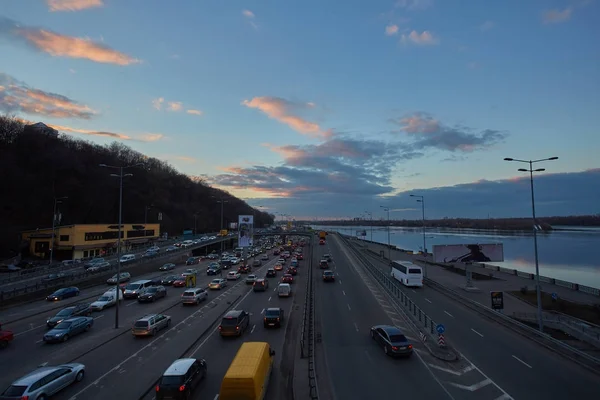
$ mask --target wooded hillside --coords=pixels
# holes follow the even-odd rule
[[[143,166],[127,170],[134,175],[124,179],[123,202],[123,223],[143,223],[147,206],[147,223],[157,222],[158,212],[162,213],[162,230],[172,235],[180,235],[184,229],[194,229],[195,213],[198,232],[219,231],[221,206],[217,201],[224,198],[224,223],[237,222],[237,216],[241,214],[255,215],[255,223],[257,227],[273,223],[273,216],[252,208],[242,200],[181,173],[164,161],[147,157],[118,142],[105,146],[63,135],[57,137],[24,131],[24,124],[17,119],[0,116],[0,172],[2,188],[0,198],[0,259],[14,256],[19,247],[19,231],[51,227],[54,198],[68,196],[60,205],[63,224],[114,223],[118,222],[118,203],[119,179],[109,175],[117,171],[98,166],[102,164],[120,166],[144,162]]]

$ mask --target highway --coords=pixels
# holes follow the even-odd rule
[[[400,396],[413,399],[452,399],[445,388],[437,381],[417,354],[405,359],[393,359],[385,355],[382,349],[370,337],[370,326],[381,324],[398,325],[384,310],[352,267],[344,249],[330,235],[325,246],[316,245],[313,257],[313,263],[315,270],[316,312],[320,323],[316,330],[322,334],[323,363],[317,363],[317,371],[320,394],[325,398],[342,399],[390,399]],[[322,281],[318,264],[321,256],[326,253],[332,254],[333,260],[329,267],[336,273],[336,283],[326,283]],[[407,336],[414,336],[413,332],[405,332]],[[318,359],[321,353],[317,353]]]
[[[124,399],[136,399],[152,388],[154,383],[171,363],[184,354],[205,358],[208,363],[209,378],[195,396],[205,396],[209,392],[211,400],[218,393],[222,377],[243,340],[268,340],[276,351],[276,366],[282,361],[285,332],[295,325],[300,325],[291,309],[297,300],[303,302],[303,296],[279,300],[275,291],[278,278],[270,279],[270,289],[266,292],[254,293],[244,281],[245,275],[238,281],[230,281],[227,287],[220,291],[210,291],[208,300],[197,306],[184,306],[179,303],[179,297],[184,288],[168,288],[168,297],[149,304],[140,304],[132,300],[126,300],[120,310],[120,329],[114,329],[114,307],[94,314],[95,326],[88,332],[72,338],[66,343],[47,345],[40,341],[45,329],[45,320],[57,310],[22,320],[6,326],[18,335],[2,355],[0,388],[4,389],[13,381],[41,364],[47,363],[51,365],[68,362],[80,362],[86,365],[86,377],[82,383],[70,387],[52,398],[57,399],[105,399],[107,395]],[[241,339],[224,340],[215,334],[216,322],[224,312],[234,305],[252,313],[250,328]],[[130,332],[131,325],[138,317],[155,312],[163,313],[172,317],[171,327],[150,338],[134,338]],[[286,326],[279,329],[266,331],[262,325],[262,313],[264,308],[278,306],[287,310]],[[214,276],[207,277],[204,272],[208,261],[192,267],[201,270],[197,286],[207,286]],[[280,381],[283,382],[281,371],[276,367],[270,390],[274,393],[279,393]],[[276,262],[272,255],[270,261],[252,272],[264,277],[267,268]],[[303,288],[303,272],[301,267],[294,288]],[[87,296],[88,291],[82,291],[78,301]],[[26,313],[26,307],[11,312]],[[294,352],[292,348],[289,364],[293,363]],[[179,266],[175,272],[181,272],[187,266]],[[107,287],[94,289],[101,294]],[[151,389],[148,399],[154,397]]]
[[[463,355],[491,381],[511,396],[518,399],[535,398],[562,399],[571,398],[600,398],[600,377],[559,356],[527,339],[465,307],[432,288],[413,289],[400,286],[401,290],[435,321],[446,326],[446,337]],[[377,262],[375,258],[369,258],[380,270],[389,273],[390,267],[383,262]]]

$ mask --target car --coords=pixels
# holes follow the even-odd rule
[[[332,262],[332,256],[329,254],[324,254],[322,258],[323,259],[327,260],[328,262]]]
[[[206,378],[207,374],[207,364],[204,359],[182,358],[174,361],[165,371],[156,385],[155,390],[155,400],[174,399],[189,399],[194,391],[202,380]]]
[[[142,293],[138,295],[138,302],[140,303],[149,302],[153,302],[160,298],[163,298],[167,296],[167,292],[165,286],[159,285],[161,286],[152,286],[148,288]]]
[[[398,327],[389,325],[378,325],[371,327],[370,334],[374,341],[384,348],[384,354],[391,356],[405,356],[410,357],[413,352],[413,347],[412,345],[403,333]]]
[[[0,348],[4,348],[8,346],[9,343],[13,340],[14,340],[14,333],[11,331],[6,329],[2,329],[2,324],[0,324]]]
[[[292,275],[290,274],[284,274],[281,279],[281,283],[287,283],[292,284],[294,280]]]
[[[79,296],[80,292],[80,290],[76,287],[69,287],[65,288],[62,288],[47,296],[46,300],[49,301],[57,301],[62,300],[67,298]]]
[[[272,277],[276,277],[277,273],[276,275],[276,270],[272,268],[269,268],[267,271],[266,276],[267,278]]]
[[[221,265],[217,262],[214,262],[210,263],[206,271],[207,273],[207,275],[216,275],[221,273],[222,269]]]
[[[171,323],[171,317],[167,315],[161,314],[149,314],[135,321],[132,328],[132,334],[135,336],[154,336],[159,331],[166,328],[170,327]]]
[[[246,277],[245,282],[247,284],[252,284],[256,281],[257,277],[256,275],[252,274],[251,274]]]
[[[173,280],[172,286],[175,287],[185,287],[186,285],[186,279],[183,277],[178,277],[174,282]]]
[[[216,278],[211,281],[208,286],[210,290],[219,290],[226,286],[227,285],[227,281],[224,279],[220,278]]]
[[[241,276],[241,274],[239,272],[235,271],[229,271],[227,275],[227,280],[236,280],[240,278]]]
[[[322,276],[323,281],[328,282],[336,281],[335,280],[335,275],[333,271],[329,270],[324,270]]]
[[[72,317],[64,320],[49,331],[44,334],[43,339],[44,343],[66,342],[71,337],[83,332],[87,332],[94,325],[94,319],[91,317]]]
[[[108,307],[116,305],[117,300],[116,291],[112,290],[113,291],[108,291],[101,296],[94,302],[90,305],[91,311],[101,311]],[[122,291],[119,291],[119,300],[123,300],[123,295]]]
[[[321,239],[320,238],[319,245],[325,245],[325,240]]]
[[[319,263],[319,268],[322,269],[328,269],[329,266],[327,260],[323,259],[321,259]]]
[[[175,269],[176,265],[173,263],[167,263],[163,265],[158,269],[161,271],[169,271]]]
[[[292,293],[291,289],[291,285],[288,283],[280,283],[277,288],[278,296],[279,297],[290,297]]]
[[[269,281],[265,279],[256,279],[253,284],[253,290],[254,292],[265,291],[267,290],[269,285]]]
[[[186,261],[185,265],[192,265],[199,264],[200,262],[200,258],[198,257],[189,257]]]
[[[246,274],[251,272],[251,267],[249,265],[245,264],[246,265],[243,265],[238,268],[238,272],[241,274]]]
[[[121,271],[120,276],[116,274],[112,277],[107,280],[107,284],[112,285],[116,285],[114,284],[128,282],[131,278],[131,276],[129,272],[122,272]]]
[[[177,280],[181,278],[177,275],[170,275],[161,279],[161,285],[166,286],[171,286]]]
[[[278,327],[277,328],[281,327],[284,320],[284,310],[280,308],[266,308],[264,314],[264,328],[274,327]]]
[[[283,269],[283,265],[279,262],[274,265],[274,270],[277,271],[282,271]]]
[[[260,267],[262,265],[262,261],[259,259],[255,259],[252,264],[252,267]]]
[[[191,304],[198,305],[202,301],[206,300],[208,297],[208,293],[205,289],[201,288],[191,288],[184,291],[181,296],[181,300],[182,304]]]
[[[218,328],[221,337],[234,336],[240,336],[246,331],[249,326],[249,313],[243,310],[231,310],[224,315]]]
[[[198,270],[194,268],[188,268],[180,275],[185,278],[186,276],[190,276],[192,275],[197,276],[198,274]]]
[[[62,273],[50,274],[43,278],[41,280],[42,283],[50,283],[54,282],[67,280],[67,279],[72,277],[73,275],[72,273],[66,272],[60,272]]]
[[[289,274],[293,276],[296,276],[298,272],[296,267],[290,267],[286,269],[286,274]]]
[[[55,395],[73,383],[83,381],[85,374],[85,365],[78,363],[71,363],[52,366],[42,366],[27,374],[13,382],[9,387],[0,394],[0,398],[5,399],[46,399],[50,396]]]
[[[296,258],[299,260],[303,260],[304,258],[303,259],[303,255],[304,254],[300,253],[298,254],[297,254]]]
[[[80,303],[63,309],[54,316],[49,318],[46,323],[48,328],[53,328],[60,323],[65,320],[71,318],[81,316],[91,316],[92,310],[89,303]]]
[[[282,264],[280,265],[285,265],[286,259],[285,257],[281,257],[283,258],[279,258],[277,261],[277,263]]]
[[[268,254],[264,254],[261,256],[261,260],[264,261],[268,261],[269,259],[269,258]]]

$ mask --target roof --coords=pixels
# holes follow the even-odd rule
[[[183,358],[174,361],[167,369],[162,376],[180,376],[185,374],[193,363],[197,360],[193,358]]]
[[[398,327],[390,325],[377,325],[379,326],[375,326],[375,328],[379,328],[383,330],[389,335],[402,335],[403,333]]]
[[[29,385],[35,382],[44,377],[58,368],[57,366],[48,366],[42,367],[37,369],[33,371],[13,382],[13,385]]]
[[[274,308],[268,308],[264,311],[267,312],[280,312],[281,310],[281,308],[277,308],[273,307]]]
[[[233,317],[237,317],[244,311],[240,310],[231,310],[225,314],[224,318]]]

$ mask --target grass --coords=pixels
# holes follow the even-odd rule
[[[572,302],[564,299],[558,298],[556,301],[552,299],[551,294],[543,291],[541,292],[542,300],[542,308],[546,311],[556,311],[600,326],[600,304],[591,305]],[[526,302],[535,307],[537,307],[537,296],[535,290],[527,290],[524,294],[523,291],[510,291],[508,293]]]

